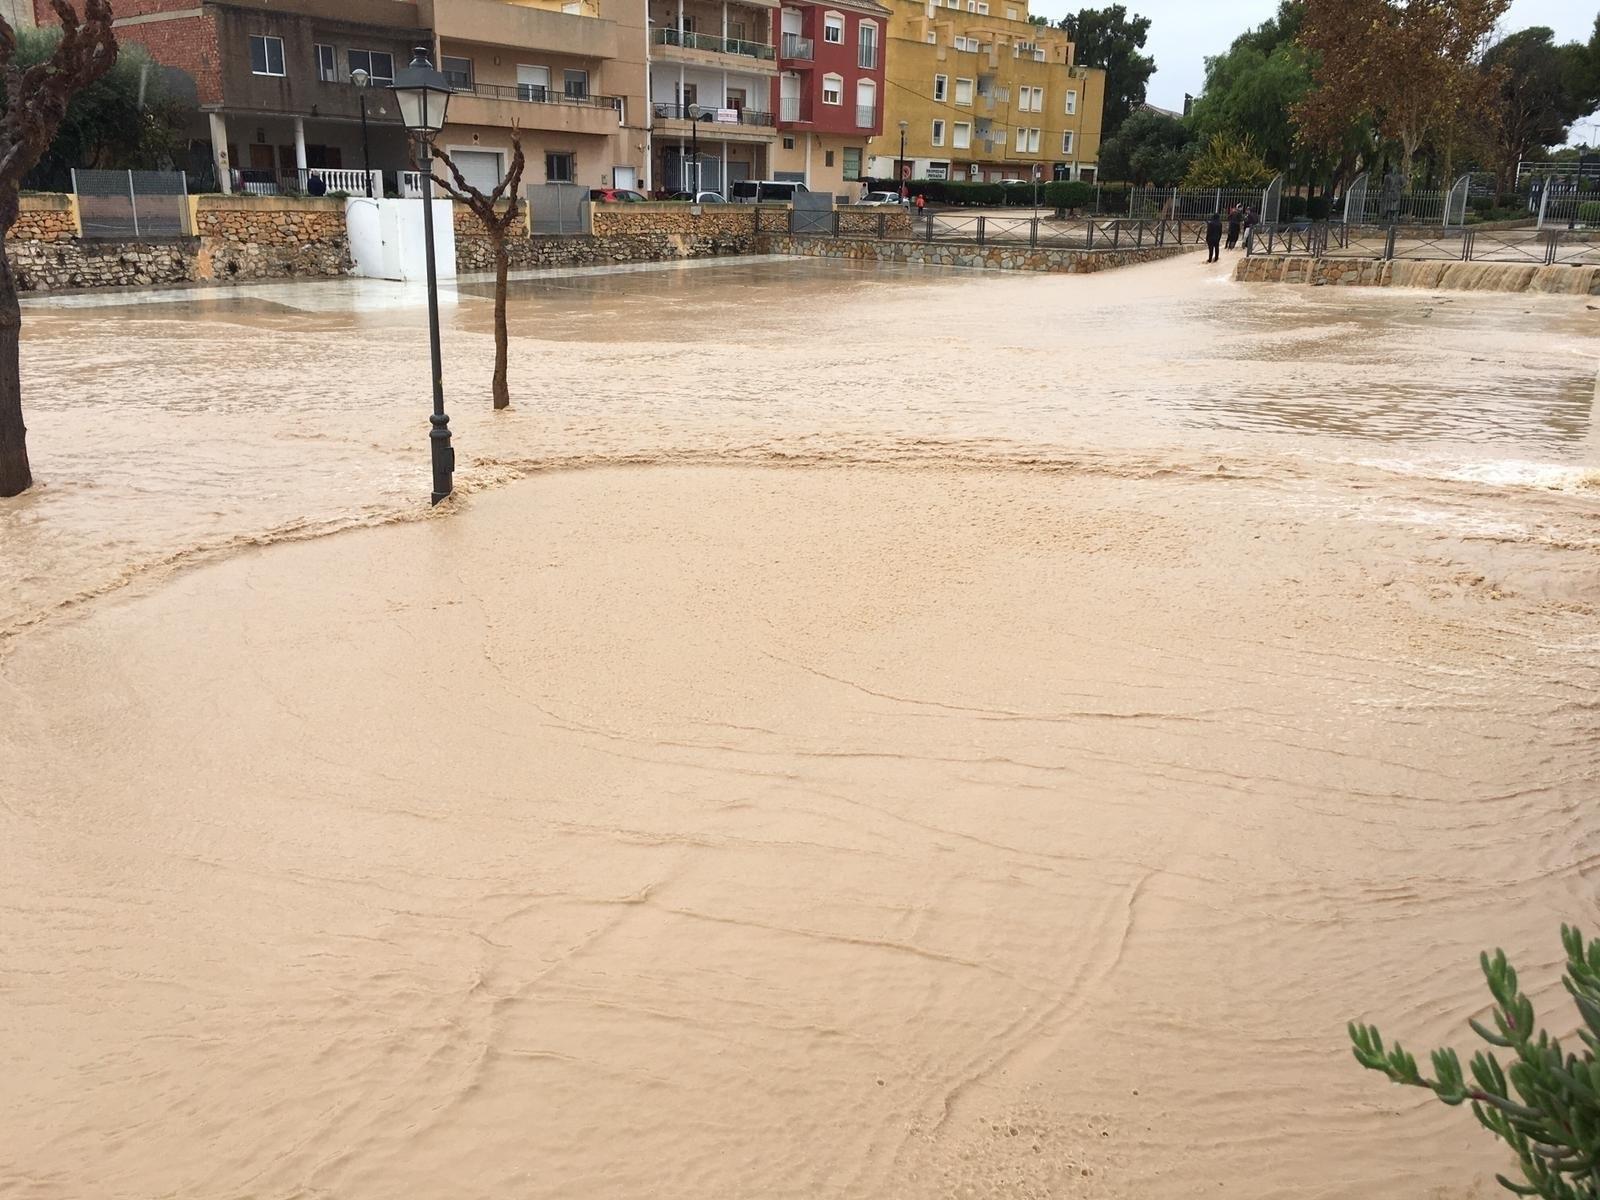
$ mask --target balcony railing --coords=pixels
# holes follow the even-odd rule
[[[864,106],[857,106],[856,113],[856,128],[869,129],[874,127],[876,123],[876,108],[873,104]]]
[[[662,28],[654,31],[652,41],[658,45],[673,46],[744,57],[765,61],[775,61],[776,49],[772,45],[680,30],[675,28]]]
[[[607,108],[620,111],[623,103],[619,97],[582,92],[569,92],[541,85],[525,84],[505,85],[466,81],[453,86],[454,92],[487,98],[529,103],[551,104],[592,108]]]
[[[750,109],[716,108],[706,105],[684,105],[673,103],[655,102],[652,106],[655,118],[697,121],[705,125],[742,125],[770,127],[774,124],[773,113]]]
[[[231,169],[231,185],[236,192],[255,195],[302,194],[325,194],[340,193],[381,197],[384,193],[383,172],[375,170],[369,173],[361,170],[337,168],[277,169],[247,169]]]
[[[785,59],[814,60],[814,40],[797,34],[783,33],[781,40],[781,57]]]
[[[785,122],[808,122],[812,121],[810,106],[801,97],[780,97],[780,119]]]
[[[858,60],[858,68],[866,70],[875,69],[877,63],[876,44],[864,44],[859,47]]]

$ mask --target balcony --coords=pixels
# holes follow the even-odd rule
[[[668,28],[653,30],[652,43],[666,52],[661,57],[692,63],[723,66],[741,66],[745,69],[764,66],[775,72],[776,48],[770,44]],[[728,62],[729,58],[742,60],[738,65]]]
[[[481,45],[556,50],[565,55],[602,60],[618,57],[619,39],[617,25],[613,21],[490,0],[419,0],[418,11],[423,27],[431,27],[440,39],[473,42]]]
[[[712,108],[708,106],[655,102],[652,106],[656,119],[664,121],[697,122],[703,135],[716,136],[725,131],[727,126],[750,126],[771,129],[774,125],[773,113],[750,109]]]
[[[785,123],[810,123],[812,118],[810,105],[802,97],[780,97],[780,120]]]
[[[781,40],[781,48],[780,57],[786,60],[814,61],[815,56],[813,39],[790,33],[783,33]]]
[[[467,125],[514,126],[548,131],[603,135],[615,132],[620,122],[623,102],[615,96],[567,92],[537,85],[504,85],[452,80],[454,91],[448,112],[449,123]]]

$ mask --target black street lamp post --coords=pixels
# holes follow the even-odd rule
[[[690,191],[697,203],[699,197],[701,178],[701,166],[698,151],[698,124],[703,111],[698,104],[690,104],[685,111],[691,125],[691,158],[693,169],[693,181],[686,190]]]
[[[445,76],[433,67],[425,47],[418,47],[410,64],[399,72],[390,87],[396,97],[404,126],[415,139],[421,177],[433,398],[430,438],[433,483],[431,504],[436,505],[453,491],[454,454],[444,402],[432,209],[432,140],[444,124],[451,89]]]
[[[901,197],[904,199],[908,196],[909,192],[905,159],[906,155],[906,136],[909,125],[907,120],[901,119],[899,123],[900,139],[900,147],[899,158],[897,162],[897,173]]]
[[[370,73],[358,67],[350,73],[351,83],[356,87],[360,105],[362,142],[367,198],[372,199],[373,195],[366,99],[366,91],[371,81]]]

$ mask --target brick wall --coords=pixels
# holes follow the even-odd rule
[[[221,65],[214,12],[206,8],[198,15],[187,15],[202,7],[200,0],[115,0],[116,34],[120,42],[142,46],[156,62],[185,71],[194,79],[200,104],[220,104],[222,100]],[[35,14],[42,25],[58,24],[47,0],[33,0]],[[128,19],[155,17],[174,13],[167,20],[145,20],[130,24]],[[81,11],[81,0],[74,0],[74,7]]]

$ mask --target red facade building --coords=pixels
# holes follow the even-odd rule
[[[780,138],[774,157],[775,177],[802,180],[812,189],[855,198],[873,142],[881,136],[885,95],[885,49],[890,10],[871,0],[783,0],[773,101]]]

